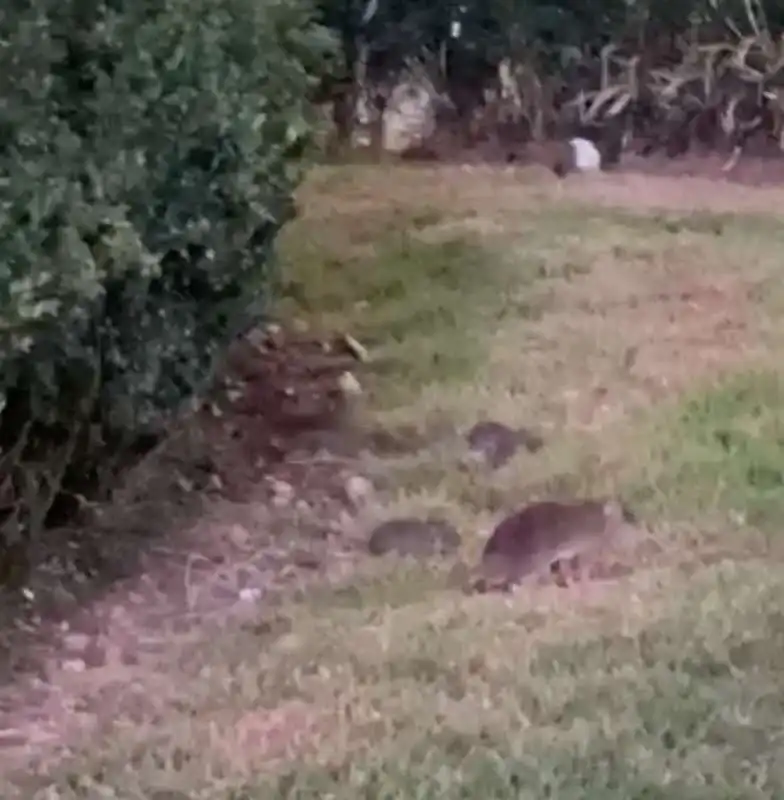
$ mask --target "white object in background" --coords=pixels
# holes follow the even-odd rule
[[[601,156],[596,146],[592,141],[582,138],[574,138],[569,141],[573,151],[575,169],[582,172],[599,170],[601,167]]]

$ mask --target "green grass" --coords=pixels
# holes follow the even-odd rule
[[[784,513],[784,374],[771,370],[735,373],[714,386],[692,393],[660,421],[651,438],[650,460],[638,490],[643,500],[646,494],[656,505],[659,512],[664,511],[663,504],[671,509],[679,508],[682,514],[714,514],[733,515],[739,521],[767,532],[777,533]]]
[[[381,685],[390,707],[396,707],[400,739],[388,738],[382,752],[364,753],[329,771],[302,765],[276,780],[276,792],[289,781],[307,798],[333,793],[340,797],[597,797],[770,797],[781,791],[783,744],[770,734],[781,730],[782,697],[780,672],[784,664],[784,618],[779,607],[783,580],[771,570],[764,590],[747,586],[761,573],[725,567],[708,570],[682,598],[672,617],[627,634],[603,632],[596,624],[565,642],[537,643],[535,626],[514,618],[497,628],[504,641],[490,641],[486,630],[477,629],[471,641],[458,626],[398,647],[395,659],[376,672],[354,672],[357,683]],[[718,599],[728,593],[736,597],[729,619]],[[426,698],[427,713],[416,711],[413,697]],[[401,725],[401,705],[410,717]]]
[[[576,592],[551,586],[525,588],[511,598],[465,596],[448,585],[448,564],[429,566],[386,560],[358,564],[354,573],[296,593],[275,608],[261,604],[256,621],[205,630],[186,645],[175,641],[153,666],[121,680],[143,686],[155,713],[120,715],[65,760],[15,779],[22,796],[31,800],[333,798],[628,800],[751,800],[784,797],[784,555],[776,525],[784,508],[784,387],[778,367],[784,356],[778,280],[782,227],[765,217],[649,212],[584,205],[498,173],[380,171],[358,167],[316,174],[301,219],[283,238],[287,296],[280,310],[316,328],[342,328],[370,346],[374,369],[365,376],[367,413],[386,425],[419,425],[436,415],[455,431],[482,417],[539,428],[548,442],[543,452],[521,455],[496,473],[456,470],[460,439],[448,436],[417,454],[354,465],[384,478],[386,487],[359,521],[434,510],[447,516],[464,535],[463,557],[475,557],[485,532],[502,514],[533,497],[607,493],[623,496],[641,514],[656,549],[631,555],[632,574]]]
[[[373,351],[376,376],[371,403],[376,407],[398,407],[411,393],[427,383],[444,383],[468,378],[482,355],[481,331],[488,320],[512,314],[525,317],[537,316],[536,298],[519,296],[521,288],[541,276],[536,261],[513,274],[502,266],[505,254],[496,244],[457,229],[431,241],[421,239],[421,231],[450,220],[428,208],[404,214],[398,211],[387,220],[352,218],[349,236],[337,243],[337,253],[325,252],[321,240],[288,238],[292,243],[285,251],[283,298],[279,313],[284,317],[304,317],[318,328],[347,330]]]

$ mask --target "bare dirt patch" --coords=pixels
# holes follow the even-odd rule
[[[662,389],[681,390],[703,376],[727,370],[749,361],[749,350],[756,340],[748,334],[754,313],[748,301],[748,288],[740,281],[719,278],[710,284],[694,283],[653,305],[659,306],[655,311],[643,307],[629,310],[630,319],[616,318],[622,330],[638,329],[640,340],[629,345],[638,347],[631,367],[642,380],[659,381]]]
[[[708,153],[706,154],[691,154],[676,158],[667,158],[663,156],[644,157],[631,155],[623,159],[623,170],[674,178],[703,178],[712,180],[722,184],[737,184],[753,187],[773,187],[778,188],[784,185],[784,159],[779,155],[768,156],[744,155],[733,169],[725,172],[723,168],[729,154]]]
[[[720,373],[748,361],[756,340],[753,332],[755,312],[749,300],[751,286],[737,276],[719,275],[707,277],[702,266],[681,264],[662,275],[649,275],[650,294],[640,287],[622,300],[612,298],[612,293],[603,289],[595,294],[595,299],[577,303],[592,317],[595,338],[608,341],[614,335],[624,350],[618,352],[620,372],[637,381],[638,387],[649,393],[649,402],[655,402],[683,389],[708,375]],[[665,291],[656,291],[658,283],[666,283],[668,287]],[[613,390],[605,387],[601,395]]]
[[[354,547],[343,535],[354,501],[345,491],[354,459],[363,448],[394,446],[394,440],[362,431],[352,416],[339,377],[360,367],[342,340],[278,332],[238,343],[213,398],[185,424],[188,448],[182,452],[183,439],[173,440],[132,475],[117,501],[126,505],[106,511],[118,537],[128,536],[129,516],[161,528],[163,535],[151,539],[133,574],[93,595],[88,585],[62,591],[60,605],[32,582],[27,607],[17,607],[18,626],[3,633],[3,646],[11,661],[5,666],[10,682],[0,692],[0,762],[5,768],[78,741],[122,714],[148,717],[177,696],[176,687],[157,685],[156,675],[173,637],[182,645],[202,626],[249,615],[262,597],[272,603],[277,593],[339,568]],[[193,449],[197,441],[200,485],[194,479]],[[191,502],[198,508],[197,518],[179,508]],[[121,549],[121,542],[102,542],[104,549]],[[41,608],[34,602],[42,594]]]
[[[681,176],[675,169],[669,173],[653,170],[648,174],[631,170],[626,172],[609,173],[592,177],[580,176],[573,180],[569,192],[570,196],[580,201],[598,202],[632,210],[655,209],[686,211],[707,211],[717,213],[755,213],[766,214],[775,213],[782,205],[784,190],[779,184],[758,186],[706,177]]]

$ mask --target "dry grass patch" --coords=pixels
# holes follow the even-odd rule
[[[706,212],[717,214],[769,214],[781,208],[784,201],[784,190],[777,186],[747,186],[732,182],[699,177],[662,176],[629,173],[625,174],[607,174],[596,180],[583,180],[575,183],[569,194],[576,201],[586,203],[600,203],[609,206],[641,211],[655,211]]]
[[[425,433],[424,446],[393,458],[366,457],[361,466],[380,486],[352,523],[357,538],[381,517],[438,512],[464,535],[464,556],[475,556],[493,522],[531,497],[605,493],[625,496],[643,517],[648,534],[625,577],[570,589],[533,585],[510,598],[465,596],[447,586],[448,567],[386,559],[356,564],[353,573],[258,609],[255,617],[191,640],[157,662],[178,691],[162,696],[155,715],[107,727],[101,740],[79,750],[67,764],[16,782],[23,798],[73,800],[96,797],[237,800],[273,797],[561,798],[565,800],[774,797],[784,792],[780,723],[784,693],[784,580],[770,526],[784,509],[779,434],[784,418],[777,365],[784,354],[776,281],[784,235],[774,220],[684,213],[686,199],[673,199],[666,213],[619,201],[633,196],[627,176],[555,184],[537,171],[351,167],[320,169],[302,192],[303,218],[287,231],[284,313],[313,328],[341,326],[368,344],[372,357],[364,412],[375,425]],[[521,453],[499,471],[459,470],[460,432],[481,418],[540,429],[548,443],[539,453]],[[694,204],[715,211],[707,191]]]
[[[212,703],[245,710],[215,728],[215,717],[175,718],[170,710],[164,730],[116,729],[97,759],[75,762],[60,797],[88,797],[108,777],[121,783],[128,798],[166,789],[197,798],[318,797],[564,797],[763,797],[782,788],[781,743],[774,734],[780,720],[784,637],[780,603],[781,571],[759,562],[740,567],[729,562],[707,568],[686,583],[673,571],[652,572],[593,593],[578,606],[572,594],[545,589],[522,592],[508,602],[490,598],[468,600],[447,594],[400,607],[335,607],[329,617],[291,608],[294,632],[267,642],[252,657],[245,646],[243,663],[224,666],[213,685]],[[286,709],[303,714],[316,703],[332,720],[328,736],[298,739],[306,724],[291,731],[288,765],[272,757],[258,764],[274,723],[280,736]],[[250,714],[264,730],[255,752],[227,751]]]

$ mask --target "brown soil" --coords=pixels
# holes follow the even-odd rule
[[[252,611],[262,595],[272,603],[284,588],[299,585],[316,575],[341,574],[357,547],[350,534],[355,501],[346,490],[347,481],[356,475],[356,457],[363,449],[395,447],[396,441],[362,431],[338,378],[345,373],[356,374],[361,365],[342,340],[276,331],[237,343],[212,398],[163,447],[133,473],[105,518],[100,513],[88,522],[96,533],[90,545],[90,569],[85,568],[84,541],[70,535],[73,552],[82,554],[62,570],[62,552],[54,555],[22,597],[0,597],[4,627],[0,644],[0,775],[34,757],[53,755],[63,740],[72,745],[116,716],[145,706],[145,696],[135,690],[134,674],[149,674],[174,633],[186,641],[190,630]],[[57,590],[48,590],[55,572]],[[162,694],[177,689],[161,685]]]

